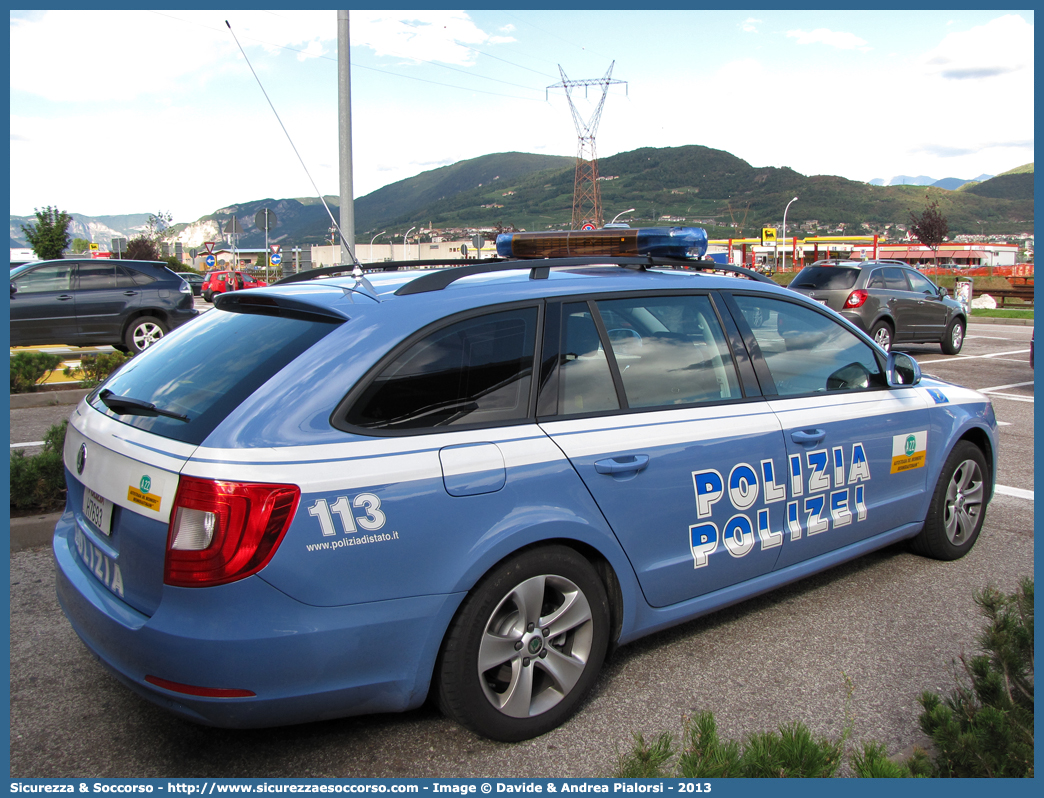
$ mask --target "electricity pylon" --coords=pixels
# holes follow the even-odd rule
[[[615,61],[613,61],[602,79],[578,80],[568,80],[560,64],[559,69],[562,81],[547,89],[564,88],[578,135],[578,150],[575,173],[574,194],[571,224],[572,229],[582,229],[586,226],[597,228],[602,227],[602,212],[600,199],[595,136],[610,84],[626,84],[626,81],[610,79]],[[574,104],[571,94],[571,89],[578,86],[586,87],[602,86],[602,95],[590,120],[585,123]]]

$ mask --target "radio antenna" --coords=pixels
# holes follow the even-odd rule
[[[346,242],[343,234],[322,194],[314,181],[280,117],[268,95],[231,27],[230,23],[226,20],[226,24],[238,47],[267,101],[311,183],[316,193],[327,212],[333,225],[341,239],[342,244],[352,260],[355,268],[352,275],[358,278],[362,278],[362,266]]]

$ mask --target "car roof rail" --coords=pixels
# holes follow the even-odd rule
[[[734,273],[756,281],[774,284],[772,280],[759,272],[743,267],[720,264],[715,262],[647,256],[584,256],[576,257],[529,259],[490,258],[479,261],[462,261],[458,259],[392,261],[364,265],[363,274],[411,269],[431,270],[431,273],[422,275],[400,287],[394,294],[401,296],[438,291],[467,276],[513,270],[530,269],[530,279],[546,279],[551,268],[567,268],[580,266],[613,265],[636,270],[645,270],[652,267],[689,271]],[[354,263],[304,270],[278,280],[272,285],[284,285],[338,275],[351,276],[355,269]]]
[[[772,280],[757,272],[743,267],[725,266],[709,261],[698,261],[648,256],[585,256],[577,257],[534,259],[492,259],[438,271],[419,277],[400,287],[394,294],[401,296],[442,290],[457,280],[470,275],[531,268],[530,279],[546,279],[551,268],[567,268],[581,266],[614,265],[633,270],[644,271],[651,267],[668,268],[687,271],[725,271],[738,274],[760,282],[775,284]]]

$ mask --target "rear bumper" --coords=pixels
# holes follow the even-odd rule
[[[257,576],[213,588],[173,588],[165,585],[158,610],[150,617],[135,611],[102,585],[88,570],[74,550],[74,514],[65,512],[57,525],[53,542],[58,600],[75,631],[106,668],[143,697],[185,718],[208,725],[237,728],[276,726],[361,714],[412,709],[424,702],[441,639],[464,594],[425,596],[337,607],[313,607],[292,599]],[[177,684],[208,688],[248,690],[256,695],[242,698],[200,697],[146,683],[147,674]]]

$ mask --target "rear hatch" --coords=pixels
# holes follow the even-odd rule
[[[838,312],[842,310],[847,299],[856,285],[862,269],[857,265],[848,266],[840,264],[833,265],[809,266],[802,270],[791,282],[788,287],[792,290],[802,293]]]
[[[67,544],[77,552],[82,568],[109,592],[138,612],[149,616],[157,610],[162,594],[169,522],[185,463],[216,427],[251,394],[343,321],[345,317],[292,303],[258,297],[259,303],[223,302],[225,310],[211,310],[135,357],[81,403],[71,419],[64,450],[68,491],[67,508],[76,517]]]

